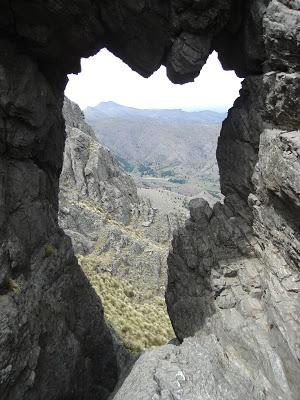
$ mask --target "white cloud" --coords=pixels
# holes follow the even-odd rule
[[[128,106],[139,108],[169,108],[196,109],[227,110],[238,96],[241,80],[237,78],[234,72],[223,71],[215,52],[210,56],[200,75],[194,82],[183,85],[174,85],[167,79],[164,66],[147,79],[143,78],[133,71],[119,59],[104,49],[95,56],[87,59],[82,59],[82,72],[78,75],[70,75],[68,85],[66,89],[66,95],[72,100],[76,102],[83,108],[94,106],[103,101],[111,101]]]

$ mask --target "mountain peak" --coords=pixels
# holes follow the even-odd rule
[[[107,106],[122,107],[127,107],[113,101],[103,101],[105,102],[101,102],[95,107],[101,106],[99,107],[105,106],[103,107]]]
[[[205,124],[220,124],[225,118],[227,113],[219,113],[211,110],[187,111],[180,109],[143,109],[125,106],[112,101],[107,101],[105,102],[100,102],[97,106],[86,108],[85,113],[89,119],[97,119],[101,117],[133,119],[140,118],[146,119],[167,120],[175,122],[201,122]]]

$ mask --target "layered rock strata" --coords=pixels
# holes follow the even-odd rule
[[[66,123],[66,139],[63,168],[60,179],[60,217],[61,225],[72,238],[76,253],[86,254],[90,251],[97,240],[101,227],[97,226],[97,213],[107,214],[116,221],[126,225],[130,223],[133,207],[140,202],[137,195],[137,190],[133,181],[128,175],[122,172],[118,164],[107,148],[103,147],[97,140],[93,131],[85,121],[82,111],[76,104],[65,98],[63,113]]]
[[[64,127],[61,111],[67,72],[79,72],[80,57],[92,55],[105,46],[144,76],[150,76],[162,63],[166,65],[169,78],[174,82],[182,83],[195,78],[213,49],[217,49],[224,68],[231,69],[246,78],[242,94],[223,127],[218,152],[223,193],[226,197],[224,206],[216,205],[212,211],[203,203],[192,205],[191,221],[176,235],[170,262],[168,298],[170,314],[179,339],[196,334],[178,347],[167,347],[143,356],[116,396],[121,399],[207,398],[299,399],[299,380],[299,137],[300,6],[298,0],[223,0],[209,1],[177,0],[169,1],[81,0],[43,1],[3,0],[0,5],[0,121],[1,181],[0,210],[1,222],[0,394],[2,399],[82,399],[105,398],[116,382],[116,371],[111,339],[102,318],[100,305],[77,265],[69,242],[57,225],[58,184],[64,140]],[[144,379],[143,371],[154,379]],[[137,391],[132,383],[139,383]]]
[[[132,178],[122,170],[114,157],[109,150],[98,142],[93,131],[85,121],[83,113],[77,105],[65,98],[63,113],[66,123],[66,140],[63,167],[60,179],[59,206],[59,224],[71,238],[76,255],[96,273],[108,273],[114,276],[127,280],[149,296],[164,295],[167,279],[167,258],[173,231],[183,224],[186,215],[177,215],[173,213],[162,213],[152,207],[150,202],[144,200],[138,196],[136,187]]]
[[[299,374],[299,321],[300,311],[299,293],[300,289],[299,262],[300,251],[299,234],[299,166],[299,36],[290,30],[299,23],[300,11],[298,6],[272,1],[267,9],[260,3],[259,7],[265,13],[256,30],[264,33],[259,39],[264,42],[264,74],[246,77],[240,94],[223,125],[217,151],[224,205],[216,204],[212,210],[204,200],[193,200],[190,205],[191,216],[185,227],[175,234],[172,251],[169,257],[169,278],[166,296],[169,313],[176,335],[184,343],[178,347],[170,346],[143,355],[115,399],[129,399],[132,386],[138,383],[136,399],[163,398],[194,399],[296,399],[300,397]],[[252,39],[248,38],[248,49],[253,45]],[[252,14],[259,4],[254,2]],[[140,370],[147,371],[145,376]]]
[[[36,64],[27,56],[18,52],[9,42],[1,40],[1,57],[0,128],[1,136],[1,230],[0,319],[0,399],[62,399],[66,398],[82,399],[105,398],[112,391],[118,376],[112,339],[104,321],[101,304],[82,272],[74,256],[70,240],[57,225],[58,200],[58,181],[61,168],[64,143],[64,123],[61,113],[63,94],[40,71]],[[58,81],[63,87],[64,78]]]

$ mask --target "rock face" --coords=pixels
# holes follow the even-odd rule
[[[59,91],[54,91],[51,84],[28,57],[20,54],[7,42],[1,41],[1,93],[0,97],[1,155],[1,228],[0,319],[0,399],[82,399],[105,398],[112,391],[117,379],[117,369],[112,339],[104,321],[101,304],[85,278],[74,256],[70,240],[57,225],[58,193],[58,180],[61,167],[64,142],[64,125],[61,112],[63,98]]]
[[[77,105],[65,98],[63,110],[67,135],[62,172],[60,178],[59,209],[59,224],[70,237],[82,268],[89,281],[103,302],[105,315],[113,329],[114,344],[121,380],[123,373],[127,373],[136,357],[133,352],[139,352],[148,347],[167,343],[174,335],[163,298],[167,282],[167,259],[174,229],[178,229],[186,217],[186,209],[182,216],[170,212],[164,213],[152,207],[150,202],[137,195],[137,189],[132,178],[123,171],[110,151],[99,143],[90,127],[86,123],[83,114]],[[155,320],[155,315],[159,320],[158,324]]]
[[[0,174],[1,262],[0,285],[0,397],[4,399],[82,399],[105,398],[114,386],[117,376],[111,338],[102,317],[100,305],[77,265],[70,242],[57,226],[58,184],[63,158],[64,126],[61,112],[66,73],[79,71],[80,56],[89,56],[105,46],[144,76],[149,76],[162,64],[166,64],[168,77],[174,82],[182,83],[191,80],[197,75],[211,51],[216,49],[224,67],[246,78],[241,95],[223,126],[218,151],[222,190],[225,197],[224,206],[218,204],[209,212],[207,204],[192,205],[192,218],[175,237],[169,264],[168,306],[175,330],[180,340],[194,334],[194,339],[185,339],[181,346],[163,348],[143,356],[115,397],[122,399],[206,398],[300,399],[299,378],[299,163],[300,7],[298,0],[217,0],[213,2],[185,0],[160,1],[114,0],[35,1],[9,0],[0,3],[0,82]],[[145,379],[144,373],[155,378],[156,385]]]
[[[212,210],[206,202],[194,200],[190,205],[191,219],[175,235],[169,261],[169,278],[166,296],[169,314],[178,338],[184,342],[178,347],[169,346],[143,355],[114,399],[129,399],[133,392],[137,392],[136,399],[192,398],[221,399],[247,398],[252,399],[298,399],[300,395],[299,375],[300,371],[299,356],[300,277],[299,208],[299,165],[299,60],[299,37],[290,30],[299,23],[300,9],[290,3],[273,1],[267,6],[254,1],[251,12],[256,16],[256,32],[265,32],[261,37],[265,54],[265,74],[246,77],[239,98],[223,124],[217,154],[220,171],[222,192],[225,196],[224,205],[216,204]],[[245,51],[254,45],[249,35],[242,39],[248,42]],[[246,67],[239,61],[236,71]],[[264,18],[259,20],[257,12],[259,8]],[[220,49],[222,59],[224,49]]]
[[[59,209],[59,224],[71,238],[76,255],[85,256],[85,261],[89,263],[93,269],[126,279],[136,286],[160,295],[164,294],[167,281],[167,258],[173,231],[183,224],[185,216],[178,216],[173,213],[164,214],[153,208],[150,203],[140,198],[137,194],[137,189],[131,177],[122,170],[110,151],[99,143],[92,129],[85,121],[83,114],[78,105],[65,98],[63,113],[66,123],[66,139],[63,168],[60,178]]]
[[[204,335],[186,339],[180,346],[168,345],[164,346],[142,355],[136,363],[131,373],[117,394],[113,399],[117,400],[133,398],[137,400],[162,399],[173,399],[238,400],[242,398],[247,400],[266,399],[264,390],[256,388],[247,373],[243,374],[239,369],[239,365],[229,358],[216,338],[211,336]]]
[[[63,168],[60,179],[60,215],[61,225],[70,236],[74,237],[75,251],[84,254],[90,251],[98,237],[101,229],[97,224],[97,212],[108,214],[117,221],[125,225],[129,224],[131,217],[133,206],[139,203],[135,184],[129,176],[122,172],[109,150],[103,147],[97,140],[92,129],[86,124],[82,113],[79,107],[65,98],[63,113],[65,118],[67,137],[65,147]]]

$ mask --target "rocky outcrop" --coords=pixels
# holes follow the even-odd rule
[[[80,57],[93,55],[104,46],[121,58],[135,70],[145,77],[149,76],[162,64],[166,64],[168,77],[174,82],[181,83],[193,80],[199,73],[214,47],[218,49],[227,68],[240,70],[245,75],[262,71],[261,64],[265,59],[261,22],[268,0],[260,1],[217,0],[212,3],[207,1],[196,2],[192,0],[145,1],[105,0],[100,3],[87,0],[76,0],[71,3],[64,0],[58,5],[46,4],[40,0],[30,3],[25,7],[22,0],[14,0],[12,4],[7,0],[0,5],[1,29],[5,37],[12,39],[26,53],[33,57],[47,75],[53,77],[52,72],[54,67],[63,72],[78,72],[80,68]],[[249,46],[253,38],[255,46]]]
[[[136,187],[131,177],[123,172],[110,151],[99,143],[90,127],[86,124],[83,114],[77,105],[65,98],[63,113],[65,118],[67,135],[62,172],[60,178],[59,209],[59,224],[70,237],[82,269],[95,290],[102,300],[105,315],[112,327],[113,341],[120,379],[127,373],[138,353],[154,344],[166,344],[174,335],[163,298],[167,281],[167,257],[170,247],[173,230],[178,229],[180,222],[184,217],[173,213],[165,214],[152,207],[150,202],[138,197]],[[156,324],[155,315],[159,317],[159,324]]]
[[[242,398],[248,400],[258,400],[266,398],[264,388],[257,388],[245,370],[241,370],[235,359],[230,359],[217,338],[206,335],[198,335],[197,337],[185,339],[181,346],[167,345],[143,354],[136,363],[131,373],[117,394],[113,399],[120,400],[133,398],[137,400],[160,399],[175,399],[238,400]],[[281,398],[281,393],[274,393],[275,399]]]
[[[58,180],[61,167],[64,142],[64,125],[61,113],[63,97],[49,82],[30,58],[17,52],[11,44],[1,41],[1,60],[0,128],[1,138],[1,231],[0,316],[0,399],[65,399],[69,398],[82,399],[105,398],[112,391],[117,379],[117,368],[111,335],[104,321],[101,303],[88,283],[74,256],[70,240],[57,225],[58,196]]]
[[[92,129],[85,121],[83,113],[77,105],[65,98],[63,113],[66,123],[66,141],[63,168],[60,178],[59,209],[59,224],[71,238],[75,252],[79,256],[86,256],[85,261],[92,265],[95,271],[108,273],[127,280],[144,291],[150,291],[154,294],[164,295],[167,279],[167,257],[173,232],[184,221],[184,216],[178,216],[174,213],[164,214],[153,208],[150,203],[138,197],[136,187],[132,178],[122,170],[110,151],[99,143]]]
[[[137,192],[134,182],[127,174],[123,173],[118,164],[107,148],[103,147],[97,140],[93,131],[85,121],[83,114],[79,107],[65,98],[63,113],[65,117],[67,138],[65,147],[63,168],[60,179],[60,219],[62,228],[73,238],[76,253],[86,254],[92,249],[98,238],[102,223],[101,218],[97,218],[97,214],[108,215],[116,221],[126,225],[130,223],[133,206],[139,203]]]
[[[191,216],[185,227],[179,230],[173,239],[173,249],[169,257],[169,278],[166,296],[169,314],[176,334],[183,343],[177,347],[167,347],[143,355],[115,398],[129,399],[132,385],[137,393],[136,399],[191,398],[224,399],[240,398],[259,399],[298,399],[300,395],[299,377],[299,293],[300,289],[299,262],[300,247],[299,238],[299,179],[295,171],[299,169],[299,93],[299,59],[299,39],[291,30],[300,17],[300,11],[294,4],[272,1],[268,8],[260,2],[254,2],[251,11],[256,32],[261,32],[259,43],[264,43],[265,74],[246,77],[240,96],[223,125],[217,151],[224,205],[216,204],[212,210],[205,201],[195,200],[190,204]],[[245,64],[227,53],[222,62],[235,64],[235,69],[240,73]],[[248,42],[243,51],[252,48],[255,36],[244,35],[239,38]],[[222,59],[226,47],[220,50]],[[145,370],[147,375],[142,375],[139,370]]]
[[[105,398],[117,379],[111,340],[102,318],[100,305],[77,265],[69,241],[57,226],[58,180],[63,158],[64,128],[61,112],[67,73],[80,71],[79,58],[93,54],[105,46],[144,76],[149,76],[162,64],[166,64],[168,77],[174,82],[182,83],[195,78],[213,48],[217,50],[224,68],[233,70],[246,78],[241,96],[223,127],[218,151],[224,206],[217,205],[210,212],[205,204],[200,204],[187,225],[175,238],[169,265],[169,309],[177,335],[181,339],[195,332],[194,339],[186,339],[183,345],[145,354],[141,362],[160,384],[154,387],[144,380],[141,368],[134,370],[118,394],[123,400],[135,398],[198,398],[199,392],[208,399],[248,397],[243,387],[249,387],[248,399],[299,399],[299,197],[298,172],[299,98],[299,27],[300,12],[298,0],[217,0],[213,2],[187,0],[147,1],[104,0],[100,2],[81,0],[55,2],[7,0],[0,3],[0,81],[1,221],[0,394],[3,399],[78,399]],[[217,386],[209,386],[205,369],[215,373]],[[179,394],[183,378],[176,372],[181,365],[187,384]],[[138,390],[129,389],[129,382],[139,383]],[[194,341],[192,358],[189,352],[189,342]]]

